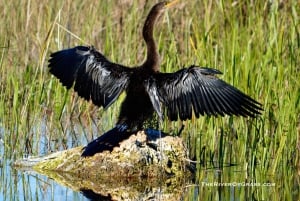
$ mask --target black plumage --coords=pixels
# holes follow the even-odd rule
[[[78,95],[87,100],[91,100],[96,106],[107,108],[117,99],[122,92],[126,91],[126,97],[122,104],[121,109],[116,127],[106,133],[90,143],[83,152],[83,156],[88,156],[107,149],[110,150],[122,140],[126,138],[133,132],[143,129],[144,122],[153,117],[155,111],[161,120],[165,114],[170,120],[174,121],[179,119],[184,120],[191,119],[193,112],[197,118],[203,115],[237,115],[254,117],[262,111],[261,104],[239,90],[216,77],[221,72],[215,69],[196,66],[185,68],[173,73],[165,73],[159,72],[159,55],[153,37],[153,28],[157,18],[162,12],[173,3],[163,2],[156,4],[151,10],[146,20],[143,30],[143,36],[147,46],[147,60],[140,66],[130,68],[110,61],[93,47],[78,46],[73,48],[61,50],[52,54],[49,63],[50,72],[58,78],[62,84],[69,89],[73,86]]]

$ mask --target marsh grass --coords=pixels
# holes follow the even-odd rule
[[[227,164],[234,165],[236,170],[242,172],[241,179],[264,182],[268,174],[279,186],[272,190],[257,189],[252,192],[242,192],[247,195],[254,193],[256,198],[262,199],[265,194],[271,194],[281,187],[285,189],[283,194],[279,194],[277,200],[284,198],[291,200],[295,198],[294,185],[299,185],[299,180],[295,179],[299,165],[299,115],[300,87],[299,80],[300,30],[299,19],[300,7],[298,1],[262,1],[258,2],[248,1],[190,1],[181,3],[162,16],[155,33],[162,60],[162,71],[171,72],[193,64],[217,68],[225,73],[219,77],[235,86],[263,104],[264,110],[261,116],[255,119],[236,117],[204,117],[186,122],[164,122],[162,129],[176,134],[181,126],[186,125],[182,135],[186,140],[192,156],[200,170],[211,168],[223,170]],[[88,141],[112,127],[117,117],[120,100],[105,112],[82,100],[72,91],[65,90],[57,80],[48,73],[47,62],[50,52],[81,44],[92,44],[104,53],[110,60],[132,66],[142,63],[145,56],[145,46],[141,38],[141,30],[146,15],[153,3],[142,1],[113,1],[104,4],[99,1],[45,1],[41,2],[21,0],[21,1],[0,1],[0,22],[2,26],[0,30],[0,117],[1,137],[4,141],[4,157],[13,159],[26,155],[35,155],[50,151],[68,148]],[[198,180],[214,181],[214,177],[199,171]],[[238,178],[230,174],[221,178],[229,182]],[[294,192],[293,196],[287,194],[289,190]],[[190,193],[196,193],[194,187]]]

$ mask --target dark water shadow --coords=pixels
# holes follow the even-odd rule
[[[101,175],[97,178],[88,178],[84,176],[61,172],[53,171],[43,172],[43,174],[52,179],[59,184],[67,187],[72,190],[76,192],[81,192],[83,196],[90,200],[96,201],[97,200],[179,200],[183,197],[185,197],[185,188],[186,184],[191,182],[191,178],[177,178],[179,177],[162,178],[158,176],[153,178],[132,178],[128,177],[124,178],[119,178],[116,174],[116,177],[101,177]]]

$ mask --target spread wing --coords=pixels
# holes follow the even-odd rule
[[[207,68],[192,66],[191,67],[180,70],[174,73],[159,73],[155,74],[145,82],[145,86],[154,107],[159,116],[162,117],[162,112],[161,108],[166,108],[168,116],[170,120],[177,120],[178,116],[182,120],[191,119],[193,110],[197,118],[201,115],[212,115],[216,116],[219,115],[224,116],[225,114],[229,115],[246,116],[254,117],[256,114],[260,114],[261,109],[261,104],[239,90],[214,76],[222,73],[218,70]]]
[[[100,53],[92,47],[78,46],[70,49],[65,49],[51,54],[49,61],[50,72],[58,78],[62,84],[69,89],[74,85],[74,89],[79,95],[87,100],[92,100],[93,103],[98,106],[102,106],[105,108],[109,107],[127,87],[131,69],[109,61]]]

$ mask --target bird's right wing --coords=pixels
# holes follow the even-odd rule
[[[92,100],[93,103],[98,106],[102,106],[105,108],[109,107],[127,87],[131,70],[130,68],[113,63],[108,60],[100,53],[92,47],[78,46],[76,47],[62,50],[51,54],[49,61],[50,72],[58,78],[62,84],[68,88],[71,88],[75,82],[74,90],[78,93],[78,95],[88,100]]]

